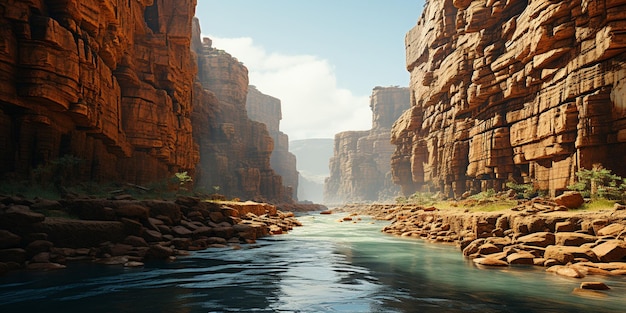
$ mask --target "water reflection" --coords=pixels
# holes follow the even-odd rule
[[[543,269],[514,267],[502,269],[480,270],[463,258],[456,248],[417,240],[406,240],[379,234],[382,224],[365,221],[353,224],[335,222],[336,216],[307,216],[301,218],[306,226],[295,230],[290,234],[271,238],[240,250],[209,250],[197,252],[174,263],[151,263],[141,269],[128,269],[90,264],[74,264],[66,270],[46,273],[15,273],[0,278],[0,312],[151,312],[425,312],[618,312],[626,306],[626,282],[623,278],[591,277],[591,280],[605,281],[613,289],[601,300],[572,295],[572,291],[581,281],[546,274]]]

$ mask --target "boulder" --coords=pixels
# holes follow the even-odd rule
[[[556,222],[555,225],[555,232],[574,232],[576,229],[576,225],[570,221],[565,221],[561,222]]]
[[[534,263],[535,256],[531,253],[527,252],[517,252],[511,254],[507,256],[507,262],[510,264],[516,264],[533,265]]]
[[[554,273],[563,276],[573,278],[583,278],[586,276],[577,269],[573,267],[561,265],[556,265],[551,267],[546,270],[548,272]]]
[[[226,221],[226,219],[223,213],[221,212],[210,212],[209,215],[210,219],[215,223],[220,223]]]
[[[118,217],[123,217],[131,219],[147,220],[149,216],[149,209],[146,207],[138,204],[134,204],[128,203],[130,204],[123,204],[113,209]]]
[[[611,288],[602,282],[582,282],[580,286],[581,289],[598,290],[608,290]]]
[[[626,228],[624,224],[617,223],[613,223],[613,224],[608,225],[598,230],[597,235],[598,236],[612,236],[616,237],[620,235]]]
[[[155,242],[162,241],[163,239],[162,234],[158,231],[147,229],[142,233],[143,240],[144,239],[148,242]]]
[[[29,207],[24,205],[11,205],[0,216],[0,226],[23,226],[41,222],[45,221],[45,215],[31,211]]]
[[[485,238],[478,238],[480,239],[476,239],[467,245],[463,250],[463,254],[464,256],[468,256],[473,255],[477,253],[480,246],[485,242]]]
[[[49,252],[50,250],[54,245],[52,242],[45,240],[37,240],[32,242],[26,247],[27,255],[31,257],[39,253],[44,252]]]
[[[51,256],[49,252],[40,252],[32,257],[29,262],[32,263],[49,263],[50,261]]]
[[[192,231],[194,239],[195,238],[203,236],[209,237],[214,235],[213,228],[206,226],[202,226],[204,227],[199,227]]]
[[[495,258],[486,257],[484,258],[477,258],[473,259],[473,262],[478,265],[493,267],[499,267],[508,266],[508,262]]]
[[[124,226],[124,233],[121,235],[126,234],[134,235],[136,236],[140,236],[144,230],[143,224],[138,221],[134,219],[124,217],[120,219],[120,221]]]
[[[611,262],[618,261],[622,259],[626,256],[626,243],[622,240],[612,240],[603,243],[593,248],[592,250],[598,257],[602,262]]]
[[[0,229],[0,249],[3,249],[15,247],[19,245],[21,241],[21,237],[11,232],[6,230]]]
[[[520,237],[516,239],[516,243],[520,243],[525,245],[541,247],[546,247],[550,245],[555,245],[555,235],[550,232],[536,232]]]
[[[153,244],[155,245],[151,245],[145,256],[148,259],[166,259],[173,255],[174,255],[174,250],[168,247],[163,246],[158,244]]]
[[[179,223],[182,217],[182,213],[180,205],[176,203],[170,201],[156,200],[145,200],[141,203],[149,208],[150,214],[151,216],[161,220],[167,225],[171,225]]]
[[[192,232],[192,231],[185,227],[178,225],[180,226],[175,226],[170,229],[172,229],[172,233],[176,236],[183,237],[191,237],[193,233]]]
[[[217,227],[213,228],[213,232],[215,235],[215,236],[228,239],[229,238],[233,237],[235,232],[233,227],[225,226],[219,226],[221,227]]]
[[[27,269],[33,271],[46,271],[64,269],[66,268],[66,266],[61,264],[55,263],[30,263],[27,265]]]
[[[53,200],[43,199],[39,199],[29,207],[33,210],[61,210],[63,207],[59,201]]]
[[[580,192],[572,191],[568,191],[559,196],[557,196],[554,200],[557,205],[564,206],[570,209],[574,209],[578,208],[584,204],[584,199],[581,193]]]
[[[554,260],[559,264],[565,264],[569,263],[573,261],[577,258],[584,258],[590,261],[596,261],[597,257],[593,251],[589,248],[584,247],[566,246],[560,246],[552,245],[545,248],[544,259],[550,259]]]
[[[587,234],[572,232],[557,232],[555,235],[555,245],[572,246],[580,246],[586,243],[591,243],[596,241],[597,237]]]
[[[478,253],[481,255],[487,255],[495,253],[503,251],[502,250],[502,249],[495,245],[490,243],[483,243],[478,249]]]
[[[144,238],[138,236],[134,236],[130,235],[132,236],[127,236],[123,241],[123,243],[134,247],[148,247],[148,244]]]

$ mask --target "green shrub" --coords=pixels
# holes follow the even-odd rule
[[[626,188],[626,179],[612,173],[611,170],[603,168],[601,164],[594,164],[591,170],[583,169],[579,170],[576,174],[578,182],[569,186],[568,189],[581,192],[583,196],[595,199],[599,198],[613,200],[624,200]]]
[[[496,193],[494,189],[492,188],[491,188],[469,197],[467,198],[469,199],[478,200],[482,200],[489,199],[495,197]]]
[[[516,193],[518,199],[530,199],[535,197],[539,195],[539,192],[534,188],[533,184],[520,184],[513,182],[507,182],[506,187],[512,190]]]

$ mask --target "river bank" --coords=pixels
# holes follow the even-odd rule
[[[440,209],[409,204],[378,204],[364,205],[360,204],[346,205],[333,210],[337,212],[349,212],[348,216],[338,220],[348,222],[356,220],[355,214],[369,215],[377,219],[391,221],[390,225],[383,227],[382,232],[401,237],[421,239],[441,243],[456,244],[465,257],[469,258],[479,267],[530,265],[545,267],[546,271],[573,278],[582,278],[588,275],[626,276],[626,207],[617,204],[613,209],[590,212],[569,210],[550,201],[542,200],[533,200],[519,205],[511,209],[493,212],[472,212],[461,209]],[[606,287],[585,284],[582,288],[599,289]]]
[[[236,248],[243,243],[254,243],[256,239],[271,235],[281,234],[301,225],[292,212],[282,211],[275,205],[252,202],[209,202],[195,197],[181,196],[174,200],[136,200],[124,195],[106,199],[81,198],[60,200],[33,199],[11,196],[0,196],[0,275],[13,270],[49,270],[62,269],[72,262],[85,261],[111,265],[123,265],[127,267],[140,267],[146,259],[174,260],[177,256],[212,247],[219,248],[231,247]],[[310,210],[319,210],[321,206],[288,204],[287,209]]]

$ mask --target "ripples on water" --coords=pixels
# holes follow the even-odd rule
[[[387,236],[380,233],[381,222],[335,223],[337,216],[311,215],[300,217],[305,225],[286,235],[273,237],[239,250],[211,249],[194,253],[173,263],[148,263],[145,268],[128,269],[90,264],[73,264],[66,270],[43,273],[14,273],[0,278],[0,312],[208,312],[619,312],[626,308],[626,279],[591,276],[584,280],[571,279],[554,276],[536,268],[476,269],[455,247]],[[602,298],[583,298],[570,294],[581,282],[590,280],[606,282],[613,289]]]

